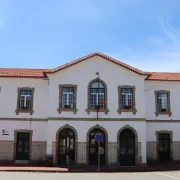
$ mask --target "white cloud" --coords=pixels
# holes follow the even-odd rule
[[[165,38],[155,37],[157,38],[151,38],[151,40],[145,44],[145,45],[153,47],[154,50],[149,51],[145,52],[137,53],[133,51],[131,51],[131,48],[125,50],[130,50],[127,52],[128,51],[125,52],[126,56],[123,56],[123,50],[122,53],[112,54],[111,55],[116,58],[128,64],[145,71],[154,71],[175,72],[180,71],[180,30],[176,29],[172,27],[168,24],[161,21],[162,34],[163,32],[165,36]]]

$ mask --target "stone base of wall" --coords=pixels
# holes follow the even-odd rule
[[[176,161],[180,161],[180,142],[178,141],[173,141],[172,150],[173,148],[173,160]]]
[[[147,142],[147,160],[148,162],[152,162],[157,160],[157,151],[156,142]]]
[[[108,161],[108,165],[110,166],[114,165],[118,165],[119,161],[118,163],[118,144],[115,142],[109,142],[108,145],[108,154],[107,152],[106,157]],[[87,150],[87,143],[85,142],[78,142],[76,148],[77,146],[76,155],[76,164],[78,165],[82,164],[86,164],[87,166],[87,157],[88,159]],[[52,149],[53,159],[53,163],[56,164],[56,143],[54,142],[52,142]],[[140,164],[141,160],[141,144],[139,141],[138,146],[138,161]]]
[[[2,141],[1,139],[0,144],[0,163],[5,162],[11,162],[12,164],[14,157],[14,141]],[[44,141],[33,141],[32,144],[31,161],[35,162],[42,161],[46,159],[46,149],[47,143]],[[78,142],[77,145],[76,160],[76,164],[87,164],[87,143],[85,142]],[[114,164],[118,164],[118,150],[117,143],[115,142],[109,142],[108,145],[108,153],[106,158],[108,158],[108,164],[110,165]],[[152,162],[157,161],[157,155],[156,142],[147,142],[147,160],[148,162]],[[180,141],[174,141],[172,146],[173,156],[173,160],[178,161],[180,161]],[[52,149],[53,159],[54,165],[56,162],[56,143],[52,141]],[[140,163],[141,161],[141,143],[138,143],[138,159]]]
[[[78,142],[77,145],[77,151],[76,155],[77,153],[77,159],[76,157],[77,161],[77,164],[86,164],[87,160],[87,146],[86,142]]]
[[[34,161],[41,160],[45,160],[46,158],[46,147],[47,143],[44,141],[45,142],[41,141],[33,141],[32,144],[31,149],[32,147],[31,152],[31,160]]]
[[[15,157],[14,156],[14,141],[0,141],[0,162],[13,162]],[[31,158],[30,160],[34,161],[41,160],[45,160],[46,150],[46,142],[37,141],[33,141],[35,142],[32,142],[31,151]]]
[[[52,142],[52,151],[53,159],[53,163],[56,164],[56,142]]]
[[[13,161],[14,151],[14,141],[0,141],[0,161]]]
[[[147,142],[147,159],[149,162],[153,161],[157,161],[157,146],[156,142]],[[172,160],[176,161],[180,161],[180,141],[173,141],[172,148]]]
[[[137,151],[138,155],[136,164],[143,164],[141,163],[142,161],[142,157],[141,146],[141,142],[138,142],[138,150]]]
[[[117,154],[118,148],[117,150],[118,146],[116,142],[109,142],[108,145],[108,157],[105,158],[108,158],[108,164],[111,165],[117,164],[118,160],[117,159]]]

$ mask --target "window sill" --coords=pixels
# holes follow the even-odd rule
[[[24,110],[18,109],[16,110],[15,111],[17,116],[19,113],[30,113],[31,116],[34,112],[34,110]]]
[[[159,115],[169,115],[170,118],[172,114],[172,112],[155,112],[156,117]]]
[[[86,109],[87,114],[90,114],[90,112],[97,112],[95,113],[100,112],[105,112],[103,113],[108,114],[109,110],[110,109],[97,109],[99,110],[95,109]]]
[[[116,111],[120,114],[123,112],[131,112],[135,115],[137,111],[136,109],[119,109]]]
[[[62,114],[60,113],[64,111],[67,112],[73,112],[75,115],[77,111],[77,109],[73,108],[58,108],[57,110],[59,114]]]

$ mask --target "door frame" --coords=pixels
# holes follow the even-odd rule
[[[14,149],[13,160],[16,161],[16,156],[17,142],[17,134],[20,133],[29,133],[29,162],[31,160],[32,150],[32,142],[33,130],[21,129],[17,130],[14,130]]]
[[[78,135],[76,129],[68,124],[67,124],[63,126],[58,129],[56,133],[56,137],[55,152],[55,165],[58,166],[58,157],[59,143],[59,134],[61,130],[66,129],[67,129],[67,128],[72,130],[74,132],[75,136],[75,143],[74,141],[75,145],[75,164],[77,164],[78,150],[77,151],[78,145]]]
[[[86,155],[86,162],[89,166],[89,136],[92,130],[97,129],[99,129],[104,132],[105,136],[105,166],[109,165],[108,164],[108,134],[105,128],[102,127],[98,125],[92,127],[88,130],[87,134],[86,139],[87,137],[86,150],[87,154]]]
[[[170,158],[171,160],[169,161],[173,160],[173,141],[172,140],[173,136],[173,132],[172,131],[164,130],[159,130],[161,131],[156,131],[156,149],[157,161],[159,161],[159,153],[158,148],[159,140],[158,135],[162,133],[170,134]]]
[[[132,127],[128,125],[125,126],[121,128],[120,129],[117,134],[117,162],[120,166],[119,148],[120,150],[120,135],[123,130],[128,129],[132,130],[135,136],[135,165],[136,165],[141,162],[139,162],[138,153],[138,135],[136,130]]]

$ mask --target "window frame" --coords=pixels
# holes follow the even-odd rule
[[[171,110],[170,101],[170,91],[162,90],[156,90],[155,92],[154,90],[155,98],[155,113],[156,117],[160,115],[168,115],[170,118],[172,114]],[[162,112],[158,111],[158,93],[164,93],[168,94],[168,111],[164,112]]]
[[[118,86],[118,108],[117,112],[120,114],[123,112],[131,112],[135,115],[137,111],[136,107],[135,96],[135,90],[136,90],[135,86],[125,85],[121,86]],[[122,106],[122,101],[121,90],[124,89],[132,89],[132,102],[133,100],[132,104],[132,108],[128,109],[123,109]]]
[[[73,112],[75,115],[77,111],[77,85],[69,84],[60,84],[59,87],[59,106],[57,110],[59,114],[62,114],[60,113],[64,111],[69,112]],[[73,108],[63,108],[62,105],[62,100],[63,88],[74,88],[74,95],[73,104]]]
[[[95,97],[96,101],[97,104],[98,102],[98,104],[94,105],[97,106],[99,105],[99,103],[98,101],[100,100],[100,95],[103,95],[103,108],[99,108],[99,110],[102,109],[104,109],[105,105],[105,87],[103,83],[102,82],[98,82],[101,83],[103,86],[103,88],[101,87],[98,89],[102,90],[102,88],[104,92],[103,93],[101,92],[97,92],[95,93],[91,91],[96,89],[96,90],[99,88],[92,88],[92,85],[97,82],[99,81],[95,81],[91,84],[90,88],[90,107],[91,105],[91,101],[92,103],[91,98],[92,96],[91,95],[95,95],[96,99]],[[95,107],[91,109],[96,109],[96,107]]]
[[[104,85],[104,108],[102,109],[98,109],[98,112],[105,112],[103,113],[108,114],[109,110],[107,104],[107,86],[105,82],[99,78],[97,78],[93,79],[93,80],[89,82],[88,86],[88,90],[87,94],[88,92],[87,96],[88,94],[87,98],[88,96],[87,101],[87,108],[86,110],[87,114],[90,114],[90,112],[97,112],[97,109],[93,108],[91,108],[91,86],[93,83],[98,81]]]
[[[19,87],[17,90],[17,106],[15,111],[17,116],[19,113],[30,113],[31,116],[34,112],[33,108],[34,100],[34,96],[35,88],[27,87]],[[23,90],[30,90],[32,93],[31,97],[32,95],[31,109],[25,110],[21,109],[20,106],[20,98],[21,94],[19,93]]]

